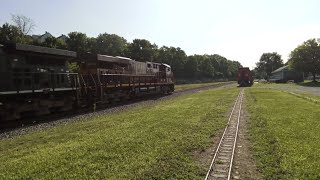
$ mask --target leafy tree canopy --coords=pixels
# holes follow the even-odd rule
[[[8,24],[9,23],[6,23],[1,26],[3,27],[0,27],[0,41],[3,42],[9,41],[18,42],[20,41],[22,34],[21,32],[16,26]]]
[[[149,61],[154,61],[157,55],[157,45],[153,44],[151,44],[148,40],[142,39],[134,39],[132,43],[129,46],[130,57],[136,60],[144,62]]]
[[[99,34],[97,38],[96,39],[96,48],[97,52],[101,54],[105,54],[115,56],[125,56],[127,53],[127,44],[128,46],[126,39],[115,34],[111,34],[103,33],[104,34]]]
[[[307,73],[311,73],[313,76],[313,81],[316,81],[316,74],[320,72],[320,46],[319,42],[315,39],[310,39],[306,41],[301,45],[300,45],[291,52],[289,62],[290,67],[291,67],[299,71]]]
[[[79,53],[85,53],[89,51],[87,44],[88,46],[88,39],[86,35],[86,34],[79,32],[70,32],[66,41],[67,46],[68,50],[75,51]]]
[[[63,41],[54,37],[50,37],[46,38],[44,42],[43,41],[42,46],[50,47],[51,48],[66,49],[67,47],[66,43]]]
[[[261,57],[260,58],[259,62],[256,63],[257,69],[257,73],[262,74],[266,77],[263,77],[267,79],[271,76],[271,72],[272,72],[277,69],[283,66],[284,65],[283,61],[281,57],[282,56],[275,52],[271,52],[273,53],[263,53]]]

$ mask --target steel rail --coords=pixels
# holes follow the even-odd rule
[[[213,165],[215,161],[217,156],[222,143],[226,133],[230,124],[231,119],[234,111],[240,98],[242,94],[243,90],[242,90],[237,97],[237,98],[234,104],[231,112],[229,116],[228,122],[225,128],[220,140],[217,148],[214,155],[212,160],[208,171],[206,175],[205,180],[207,180],[209,178],[210,174],[213,170]],[[242,103],[242,100],[241,101]]]
[[[239,110],[237,121],[237,125],[236,134],[234,140],[233,150],[231,159],[230,163],[228,176],[228,180],[230,180],[231,176],[232,167],[233,163],[234,156],[236,145],[238,134],[239,127],[241,114],[242,105],[244,90],[242,90],[241,93],[241,97],[240,101]]]

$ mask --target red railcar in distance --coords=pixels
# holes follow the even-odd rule
[[[253,83],[253,79],[252,74],[249,68],[247,67],[243,67],[238,69],[238,76],[237,78],[239,86],[251,86]]]

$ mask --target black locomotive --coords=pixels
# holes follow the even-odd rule
[[[15,120],[25,116],[33,115],[37,116],[57,112],[66,111],[76,108],[98,104],[104,104],[150,93],[170,93],[174,91],[174,83],[173,74],[169,65],[160,63],[148,62],[140,62],[124,57],[117,57],[98,54],[78,54],[72,51],[20,44],[2,44],[0,47],[0,122]],[[79,68],[78,72],[72,73],[68,67],[68,63],[75,63]]]

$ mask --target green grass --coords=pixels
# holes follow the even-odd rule
[[[175,91],[179,91],[189,89],[195,88],[208,86],[216,84],[220,84],[224,82],[210,82],[212,83],[207,83],[191,84],[187,84],[175,85]]]
[[[0,141],[0,179],[117,179],[203,179],[207,169],[192,155],[196,151],[202,151],[212,144],[212,137],[216,135],[217,131],[226,125],[226,114],[231,107],[239,90],[235,88],[218,88],[213,90],[200,92],[161,102],[157,104],[135,108],[121,113],[102,116],[82,121],[64,125],[41,132],[37,132],[12,139]]]
[[[247,104],[250,115],[250,140],[252,144],[255,159],[257,160],[257,165],[264,175],[266,179],[320,179],[320,160],[319,156],[320,152],[320,125],[319,121],[320,113],[320,104],[310,101],[310,100],[298,97],[287,92],[283,92],[278,90],[257,88],[251,88],[246,90]]]
[[[320,87],[320,82],[313,82],[309,80],[305,80],[304,82],[296,83],[256,83],[253,85],[258,87],[271,86],[277,86],[275,87],[280,86],[299,86],[314,87]]]
[[[312,102],[319,104],[320,104],[320,97],[319,95],[315,95],[308,93],[302,93],[289,91],[285,91],[283,92],[289,93],[289,94],[299,98],[301,98],[309,101]]]
[[[320,82],[313,82],[310,80],[309,80],[299,83],[296,84],[302,86],[315,87],[320,87]]]
[[[258,87],[272,87],[287,86],[297,86],[297,84],[295,83],[254,83],[253,87],[255,88]]]
[[[320,96],[318,95],[313,94],[309,93],[304,93],[300,92],[293,88],[291,90],[289,89],[284,89],[278,88],[278,90],[292,95],[303,99],[308,100],[312,102],[319,103],[320,105]],[[292,86],[298,86],[298,84],[292,83],[283,84],[279,83],[280,84],[273,83],[269,84],[265,83],[260,83],[253,85],[253,88],[273,88],[277,89],[277,87],[286,86],[286,87],[291,85]],[[311,81],[309,82],[303,82],[306,83],[311,83]],[[317,86],[312,86],[315,87]],[[320,89],[319,90],[320,92]]]

